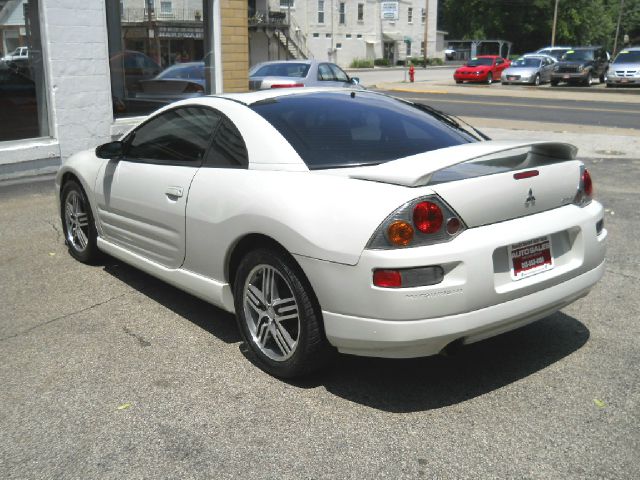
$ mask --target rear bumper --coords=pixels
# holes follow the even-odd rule
[[[452,341],[459,339],[469,342],[494,335],[544,317],[585,295],[603,274],[607,232],[604,228],[598,234],[596,225],[604,216],[602,205],[594,201],[584,207],[570,205],[528,216],[467,230],[450,242],[415,248],[395,250],[364,250],[357,265],[347,265],[296,256],[298,262],[305,272],[318,298],[323,314],[327,339],[342,352],[373,356],[408,357],[435,354]],[[554,268],[514,282],[511,275],[508,247],[519,242],[544,236],[550,237],[554,261]],[[372,284],[373,270],[380,268],[406,268],[439,265],[445,272],[443,281],[435,285],[409,288],[379,288]]]
[[[589,290],[603,275],[606,266],[604,262],[593,270],[553,287],[507,302],[467,313],[437,318],[412,321],[388,321],[342,315],[323,311],[326,335],[330,343],[344,353],[368,356],[394,358],[409,358],[436,354],[453,341],[460,340],[466,344],[494,336],[522,326],[547,316],[587,294]]]

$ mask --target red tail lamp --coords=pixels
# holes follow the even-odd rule
[[[414,209],[413,216],[413,222],[416,228],[422,233],[431,234],[439,231],[443,222],[443,214],[439,206],[435,203],[427,201],[424,201],[417,204]]]

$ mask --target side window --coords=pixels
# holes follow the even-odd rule
[[[497,59],[496,61],[496,65],[500,65],[504,63],[505,62],[501,59]]]
[[[331,81],[335,80],[334,75],[331,69],[328,64],[324,63],[319,65],[318,66],[318,80],[325,81]]]
[[[159,115],[137,129],[130,138],[126,156],[127,160],[193,165],[200,165],[211,139],[214,129],[220,121],[220,114],[210,109],[199,107],[184,107],[170,110]]]
[[[248,156],[245,143],[240,133],[233,123],[228,118],[223,117],[218,128],[214,134],[214,138],[205,161],[205,165],[210,167],[233,168],[248,168]]]
[[[345,82],[349,82],[349,78],[348,76],[341,68],[334,64],[329,64],[334,76],[337,81]]]

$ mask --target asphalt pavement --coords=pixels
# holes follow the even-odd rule
[[[247,361],[233,316],[109,257],[94,267],[76,262],[66,253],[51,179],[0,185],[0,479],[240,478],[271,479],[560,478],[640,479],[640,339],[640,301],[638,295],[640,252],[640,152],[637,129],[521,121],[510,119],[462,116],[495,138],[551,139],[577,144],[594,180],[596,196],[606,207],[605,225],[609,233],[606,274],[588,296],[549,317],[518,330],[464,348],[450,355],[408,360],[389,360],[340,356],[331,369],[302,381],[286,382],[268,376]],[[431,77],[408,95],[423,95],[425,89],[448,90]],[[493,96],[499,85],[487,88],[463,87],[465,94]],[[616,102],[619,94],[598,93],[594,88],[590,100]],[[516,102],[546,94],[513,89]],[[390,86],[399,90],[407,85],[392,78]],[[560,97],[568,101],[576,93],[566,90]]]
[[[637,194],[640,159],[589,159],[597,196],[605,205],[609,244],[606,275],[588,296],[551,316],[527,327],[469,346],[452,355],[400,361],[340,356],[333,368],[303,381],[285,382],[266,375],[248,362],[232,316],[109,257],[96,267],[79,264],[66,253],[51,181],[0,187],[0,386],[0,477],[4,479],[239,478],[271,479],[488,478],[639,478],[640,425],[640,336],[638,288],[640,199]]]

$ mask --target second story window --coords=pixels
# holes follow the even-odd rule
[[[360,23],[361,22],[364,20],[364,5],[363,3],[359,3],[358,5],[357,12],[357,19]]]
[[[426,12],[424,8],[422,8],[421,11],[421,22],[424,23],[425,23],[426,16]]]
[[[339,24],[343,25],[346,23],[345,4],[346,3],[342,2],[339,5]]]
[[[324,24],[324,0],[318,0],[318,23],[320,24]]]
[[[280,0],[280,7],[282,8],[286,8],[291,7],[289,8],[294,8],[294,0]]]
[[[160,6],[160,13],[163,15],[169,15],[173,13],[172,8],[172,2],[170,1],[161,1]]]
[[[409,7],[408,10],[408,14],[407,19],[408,23],[412,23],[413,17],[413,8]]]

